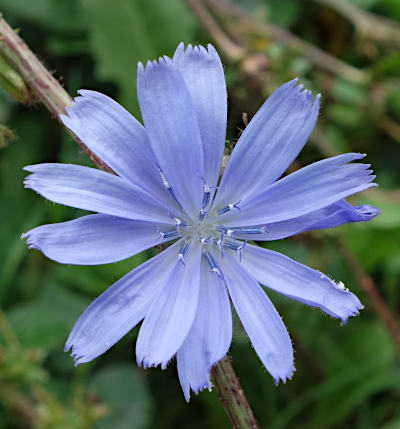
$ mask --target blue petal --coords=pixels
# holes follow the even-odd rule
[[[50,201],[77,208],[130,219],[170,223],[171,219],[169,215],[170,211],[157,200],[140,188],[114,175],[92,168],[68,164],[39,164],[23,168],[33,174],[27,176],[24,182],[25,187],[32,189]],[[178,217],[179,214],[171,213]]]
[[[315,219],[314,223],[310,224],[302,230],[304,231],[326,229],[335,227],[346,223],[355,222],[364,222],[372,219],[381,213],[379,209],[371,205],[352,206],[352,205],[343,200],[334,205],[338,208],[334,211],[331,205],[332,212],[324,218],[320,219]]]
[[[97,92],[88,90],[79,90],[80,97],[76,97],[71,107],[67,108],[68,115],[59,115],[64,125],[68,128],[91,150],[121,177],[156,195],[162,200],[174,206],[177,204],[163,185],[148,138],[143,127],[132,115],[116,102],[107,96]]]
[[[369,221],[379,214],[380,210],[373,206],[369,205],[354,206],[343,200],[328,206],[299,217],[279,222],[258,226],[265,228],[265,232],[257,235],[236,234],[236,238],[243,240],[264,241],[270,241],[282,239],[287,237],[307,231],[313,230],[333,228],[351,222],[356,222]]]
[[[179,378],[186,400],[190,401],[190,390],[197,394],[205,388],[211,388],[210,372],[215,363],[226,355],[230,346],[232,337],[232,317],[229,299],[225,285],[221,279],[210,271],[208,264],[203,260],[201,266],[201,280],[198,306],[196,316],[190,331],[177,354],[177,361]]]
[[[312,104],[312,95],[310,91],[302,90],[301,86],[295,86],[297,78],[278,88],[267,100],[250,122],[244,131],[234,149],[225,170],[215,204],[223,206],[251,196],[260,192],[280,177],[299,153],[308,139],[315,125],[319,110],[319,95]]]
[[[350,153],[326,159],[307,166],[281,179],[268,187],[265,191],[248,201],[243,201],[240,205],[240,212],[236,210],[228,213],[227,220],[222,218],[221,222],[233,226],[264,224],[281,221],[298,217],[330,205],[351,195],[376,185],[370,182],[375,178],[368,169],[369,165],[360,163],[350,164],[345,163],[366,156],[361,154]]]
[[[82,217],[74,220],[61,223],[45,225],[37,227],[24,234],[21,238],[27,238],[28,247],[39,250],[49,258],[63,264],[93,265],[110,263],[122,260],[165,241],[158,232],[158,229],[164,231],[174,229],[172,225],[161,224],[120,218],[107,215],[97,214]]]
[[[183,78],[188,89],[195,110],[200,132],[203,148],[204,170],[204,179],[209,186],[216,186],[221,166],[225,143],[227,116],[227,95],[224,72],[219,56],[213,46],[209,43],[208,50],[201,46],[194,47],[190,45],[185,49],[182,42],[174,53],[173,61]]]
[[[146,131],[151,143],[158,164],[178,201],[189,215],[197,219],[201,204],[203,168],[203,153],[201,139],[195,111],[187,88],[181,74],[174,68],[171,59],[167,58],[153,63],[148,62],[145,69],[139,62],[137,83],[139,103]]]
[[[173,357],[184,341],[192,325],[197,309],[200,279],[201,246],[196,240],[191,245],[185,256],[185,266],[177,261],[164,286],[154,300],[140,330],[136,347],[137,363],[145,368],[161,365],[161,369],[165,369],[169,361]]]
[[[241,321],[254,348],[266,369],[270,372],[276,383],[290,379],[294,371],[292,343],[285,326],[281,318],[273,305],[258,283],[247,272],[230,252],[226,252],[222,265],[224,275],[232,301]]]
[[[179,250],[179,243],[175,243],[167,249],[133,270],[110,287],[91,304],[78,319],[71,332],[65,346],[65,351],[72,349],[72,355],[76,361],[76,365],[91,361],[109,349],[145,317],[158,291],[165,283],[177,259]]]
[[[243,249],[242,256],[242,265],[247,270],[261,283],[267,287],[272,289],[289,297],[295,299],[313,307],[317,307],[333,317],[341,319],[343,325],[349,317],[357,315],[363,307],[358,298],[352,293],[347,290],[342,283],[336,283],[328,277],[320,272],[298,263],[279,253],[256,246],[248,245]]]

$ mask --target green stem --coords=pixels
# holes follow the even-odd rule
[[[233,368],[231,361],[228,355],[227,355],[213,367],[211,374],[213,383],[219,395],[221,401],[224,407],[234,429],[258,429],[258,425],[242,388]]]
[[[71,98],[58,81],[43,65],[25,43],[7,23],[0,14],[0,53],[22,78],[30,92],[32,99],[27,99],[26,103],[42,102],[57,120],[63,125],[59,118],[59,114],[65,113],[65,107],[70,106],[72,102]],[[216,364],[212,371],[212,378],[219,395],[234,428],[243,429],[258,429],[257,423],[231,364],[231,360],[227,356]],[[81,148],[98,168],[112,172],[110,168],[106,165],[78,139],[71,134],[72,138],[79,144]]]

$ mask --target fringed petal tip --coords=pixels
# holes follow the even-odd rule
[[[284,385],[289,380],[291,380],[296,370],[295,366],[293,365],[288,371],[286,374],[277,376],[273,376],[274,382],[277,387],[280,383],[281,381]]]
[[[87,353],[81,354],[80,353],[77,349],[77,347],[68,340],[65,346],[64,347],[64,352],[69,353],[67,352],[71,351],[70,355],[72,358],[74,362],[74,366],[76,367],[80,365],[80,364],[87,363],[94,359],[97,356],[91,356]]]
[[[296,93],[302,97],[297,100],[299,101],[301,100],[306,103],[309,108],[313,108],[314,112],[315,110],[319,111],[321,95],[320,93],[316,94],[313,99],[313,94],[311,90],[304,88],[304,84],[299,84],[299,78],[297,77],[289,81],[281,87],[292,88],[291,96],[295,96]]]
[[[149,73],[153,70],[158,67],[171,67],[172,65],[172,59],[167,56],[162,56],[157,59],[153,60],[148,60],[145,66],[142,62],[138,62],[137,70],[137,74],[139,76],[144,74],[145,73]]]
[[[77,351],[75,351],[73,344],[71,344],[69,340],[68,340],[64,347],[64,352],[67,353],[70,351],[71,351],[70,355],[74,361],[74,366],[77,367],[80,363],[84,363],[82,362],[78,362],[84,357],[83,355],[79,355]]]
[[[179,57],[187,55],[191,55],[193,53],[202,54],[211,58],[219,57],[217,52],[212,44],[208,44],[206,48],[200,45],[193,46],[189,43],[186,47],[182,41],[178,46],[174,54],[173,59],[165,55],[158,58],[152,61],[148,60],[145,65],[140,61],[138,62],[137,71],[138,75],[143,73],[150,72],[154,67],[161,66],[169,66],[174,68],[174,63]]]
[[[319,306],[322,310],[332,317],[340,320],[340,326],[344,326],[347,322],[349,318],[357,316],[364,307],[356,295],[349,290],[342,281],[335,281],[321,273],[321,280],[325,280],[327,287],[328,285],[336,291],[334,295],[330,297],[326,296],[327,301]],[[331,304],[334,300],[335,305]]]
[[[211,393],[213,386],[210,380],[205,384],[200,386],[198,385],[190,385],[184,387],[186,388],[183,388],[183,391],[186,402],[190,402],[191,393],[197,395],[202,391],[207,388]]]
[[[145,66],[141,61],[138,61],[137,73],[140,74],[151,71],[151,68],[164,65],[173,66],[173,62],[177,60],[181,56],[189,55],[193,54],[201,54],[207,56],[211,58],[219,57],[217,52],[212,44],[207,44],[207,48],[201,45],[197,45],[193,46],[189,43],[186,47],[182,41],[178,46],[174,54],[173,59],[165,55],[160,57],[157,59],[152,61],[148,60]]]
[[[349,290],[340,280],[339,282],[331,281],[331,282],[340,294],[338,297],[339,299],[342,294],[342,299],[340,301],[342,305],[337,308],[337,314],[330,313],[329,311],[325,311],[332,316],[340,319],[340,326],[344,326],[347,322],[350,317],[358,316],[360,312],[364,307],[356,295],[349,291]]]
[[[37,175],[33,173],[29,175],[23,180],[23,185],[25,189],[30,189],[40,194],[35,188],[35,187],[37,183],[36,176]],[[30,170],[25,170],[28,171]]]
[[[34,173],[37,169],[38,165],[41,165],[39,164],[36,164],[32,165],[28,165],[24,167],[23,168],[24,171],[29,171],[27,172]]]
[[[61,121],[67,128],[71,128],[71,120],[79,119],[79,114],[76,113],[78,108],[81,107],[83,102],[85,102],[88,97],[96,97],[102,99],[108,99],[107,96],[97,91],[85,89],[80,89],[77,91],[79,95],[73,98],[71,105],[65,108],[65,114],[63,113],[59,114],[58,116]]]
[[[143,369],[156,368],[160,366],[161,370],[166,370],[168,366],[172,359],[172,358],[168,360],[152,359],[151,358],[146,356],[142,357],[137,356],[137,364],[139,367],[143,367]]]
[[[181,381],[181,385],[182,389],[186,402],[190,403],[191,393],[197,395],[206,388],[211,392],[213,387],[214,387],[211,381],[211,371],[214,366],[218,361],[214,363],[209,365],[208,365],[204,372],[203,372],[201,377],[190,379],[186,379],[185,382]]]
[[[22,240],[26,240],[26,243],[28,247],[28,249],[34,249],[41,250],[37,243],[36,242],[33,235],[31,234],[32,230],[29,231],[22,234],[21,233],[20,239]]]
[[[201,381],[197,380],[197,383],[192,382],[195,380],[189,381],[189,383],[181,384],[185,399],[188,403],[190,400],[191,392],[197,395],[206,388],[211,392],[213,385],[211,381],[211,371],[214,366],[219,360],[209,365],[204,373],[203,372],[204,377]]]
[[[24,179],[23,184],[25,189],[31,189],[31,180],[29,180],[29,177],[31,176],[28,176]]]
[[[346,292],[350,294],[351,294],[354,302],[354,306],[352,309],[348,309],[348,313],[344,316],[342,316],[340,322],[340,326],[342,327],[346,325],[350,317],[355,317],[359,315],[361,310],[364,309],[364,305],[360,302],[356,296],[350,292]]]
[[[24,167],[23,170],[28,172],[31,173],[24,178],[23,183],[25,189],[30,189],[40,194],[35,188],[37,184],[38,171],[43,164],[37,164],[35,165],[29,165]]]
[[[178,46],[175,52],[173,57],[173,61],[179,60],[179,57],[182,57],[186,55],[197,54],[201,54],[206,56],[210,56],[211,58],[216,57],[219,59],[219,56],[213,45],[210,43],[207,44],[207,48],[201,45],[196,45],[188,44],[185,48],[184,42],[181,42]]]

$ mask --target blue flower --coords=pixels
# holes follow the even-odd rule
[[[223,70],[218,54],[212,46],[186,48],[180,43],[172,59],[165,57],[138,67],[138,95],[144,126],[113,100],[98,92],[83,90],[60,120],[114,171],[116,175],[88,167],[64,164],[42,164],[25,167],[30,173],[24,184],[51,201],[97,213],[63,223],[39,226],[25,234],[29,247],[39,249],[48,257],[60,263],[89,265],[113,263],[159,244],[174,241],[167,249],[124,276],[95,300],[77,320],[64,349],[71,350],[77,364],[89,362],[105,352],[143,319],[136,345],[137,363],[146,368],[160,365],[163,370],[176,355],[180,381],[186,398],[210,385],[210,369],[229,351],[232,334],[231,300],[259,358],[277,383],[291,377],[294,370],[292,343],[281,318],[260,284],[313,307],[317,307],[344,323],[362,308],[360,301],[343,284],[271,250],[252,245],[246,242],[276,240],[306,231],[334,227],[345,223],[370,220],[380,212],[372,206],[352,206],[343,199],[373,186],[370,165],[350,162],[362,159],[363,154],[349,153],[316,162],[282,178],[283,174],[304,146],[315,125],[319,110],[319,96],[315,97],[294,80],[283,85],[272,94],[256,114],[237,142],[217,189],[224,150],[227,115],[227,96]]]

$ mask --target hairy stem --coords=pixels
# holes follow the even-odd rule
[[[60,114],[65,113],[65,108],[71,105],[72,99],[59,82],[44,66],[26,44],[8,24],[0,13],[0,53],[22,78],[31,93],[31,98],[26,100],[27,103],[42,102],[55,118],[63,125],[59,118]],[[110,168],[107,166],[75,136],[70,134],[97,167],[111,172]]]
[[[213,383],[234,429],[258,429],[258,425],[243,390],[232,366],[231,359],[226,355],[222,360],[217,363],[212,370],[211,374]]]
[[[0,14],[0,55],[7,60],[21,77],[32,94],[32,98],[25,102],[42,102],[55,118],[63,125],[59,118],[59,114],[65,113],[65,108],[71,105],[72,99],[60,84],[38,59],[25,43],[7,23]],[[216,364],[212,372],[214,383],[234,428],[243,429],[257,429],[258,427],[252,412],[228,357],[226,357]],[[70,134],[97,167],[112,172],[112,170],[106,165],[78,139]]]

